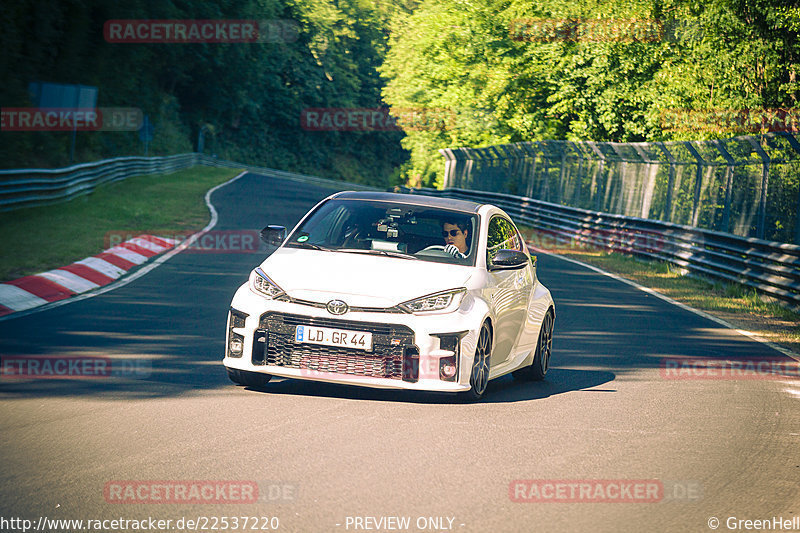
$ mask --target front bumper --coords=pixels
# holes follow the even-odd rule
[[[455,392],[470,390],[469,376],[479,329],[485,314],[482,308],[467,294],[459,310],[446,314],[422,315],[374,312],[348,312],[341,316],[335,316],[321,308],[295,303],[267,299],[255,294],[245,284],[236,293],[229,313],[224,363],[226,367],[283,377],[378,388]],[[310,325],[371,332],[373,336],[372,351],[294,343],[294,333],[297,325]],[[450,380],[442,376],[440,363],[456,360],[456,376]],[[233,338],[241,341],[241,355],[231,352],[231,342]],[[461,340],[453,342],[454,335]]]

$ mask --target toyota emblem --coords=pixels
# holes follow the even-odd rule
[[[349,308],[347,304],[343,301],[339,300],[332,300],[327,303],[327,309],[331,314],[336,315],[341,315],[347,312]]]

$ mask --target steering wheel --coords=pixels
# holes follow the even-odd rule
[[[431,245],[427,247],[419,251],[435,250],[444,251],[445,247],[444,245]]]
[[[349,227],[345,229],[344,235],[342,239],[342,247],[344,248],[353,247],[354,244],[360,240],[358,239],[363,239],[362,231],[358,226],[354,225]]]

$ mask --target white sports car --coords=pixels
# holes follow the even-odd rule
[[[263,386],[274,376],[382,388],[453,392],[475,401],[483,396],[489,380],[510,373],[522,380],[543,380],[550,360],[555,310],[550,291],[537,280],[535,258],[530,258],[524,240],[508,215],[495,206],[453,199],[393,193],[340,192],[318,203],[287,236],[285,227],[271,225],[261,231],[265,242],[279,246],[235,293],[228,318],[224,364],[231,380],[240,385]]]

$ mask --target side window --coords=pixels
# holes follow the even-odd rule
[[[518,233],[510,221],[496,214],[491,220],[488,227],[487,246],[487,263],[491,261],[498,250],[503,249],[510,249],[519,251],[523,251],[522,241]]]
[[[500,218],[496,216],[489,221],[487,240],[487,263],[489,263],[500,246],[503,241],[503,236],[500,224]]]

